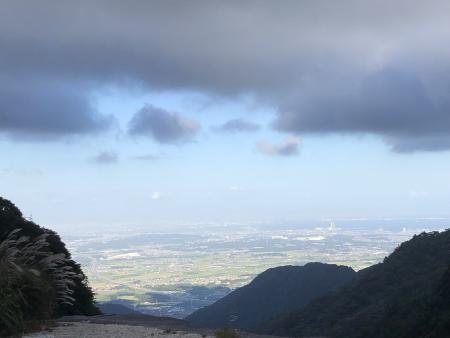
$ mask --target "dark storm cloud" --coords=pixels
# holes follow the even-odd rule
[[[431,1],[405,0],[364,1],[358,0],[336,1],[182,1],[80,1],[76,2],[44,1],[35,2],[16,0],[2,2],[0,6],[0,71],[1,75],[29,80],[44,78],[54,84],[76,83],[88,86],[79,96],[81,101],[89,103],[89,92],[110,84],[121,86],[131,83],[147,90],[189,90],[236,99],[248,96],[278,112],[276,127],[290,132],[309,133],[369,133],[379,135],[396,151],[431,150],[450,149],[448,139],[450,134],[448,92],[450,85],[450,48],[446,42],[450,40],[450,2],[442,0]],[[92,111],[81,114],[81,130],[96,130],[96,118]],[[70,105],[61,105],[61,115],[72,115]],[[8,88],[8,82],[1,78],[0,88]],[[41,128],[38,123],[35,132],[41,133]],[[51,95],[43,95],[42,100],[47,100]]]
[[[450,149],[450,96],[434,97],[422,80],[415,75],[394,69],[388,69],[373,74],[355,82],[354,87],[340,92],[324,92],[309,96],[296,101],[290,106],[286,104],[284,113],[280,113],[274,125],[277,129],[289,132],[329,133],[333,132],[346,133],[369,133],[381,135],[394,151],[401,152],[409,152],[417,150],[428,151]]]
[[[128,134],[134,136],[142,136],[149,137],[160,143],[184,143],[192,140],[199,129],[197,122],[189,118],[184,117],[177,113],[173,112],[169,112],[163,109],[155,107],[151,105],[146,105],[135,114],[129,123]]]
[[[32,85],[26,83],[18,88],[1,84],[0,91],[0,132],[4,132],[11,137],[22,140],[31,140],[38,139],[49,140],[68,135],[78,135],[98,132],[109,127],[113,121],[112,117],[98,114],[87,98],[80,93],[55,87],[50,87],[46,84],[39,83]]]
[[[226,122],[221,125],[213,127],[213,130],[220,132],[230,132],[234,133],[243,132],[254,132],[260,129],[260,126],[257,124],[240,118],[238,119],[233,119]]]
[[[411,153],[421,151],[435,152],[440,151],[445,151],[450,149],[450,138],[448,133],[440,133],[442,134],[430,135],[413,135],[409,136],[395,137],[389,136],[385,137],[385,142],[390,146],[392,150],[398,153]]]

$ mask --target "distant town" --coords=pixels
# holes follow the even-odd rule
[[[75,259],[81,263],[99,302],[109,302],[121,304],[141,313],[183,318],[194,311],[223,297],[233,289],[247,284],[258,274],[269,268],[284,265],[300,265],[316,261],[350,266],[358,270],[379,262],[394,250],[398,244],[423,231],[448,227],[449,220],[349,220],[335,221],[329,220],[317,222],[311,226],[294,224],[289,225],[271,224],[212,224],[181,228],[163,232],[152,231],[114,232],[66,236],[65,240]]]

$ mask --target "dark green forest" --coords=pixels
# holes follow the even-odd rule
[[[289,312],[275,318],[261,329],[265,332],[281,335],[294,336],[322,336],[342,338],[410,338],[418,337],[435,338],[450,337],[450,230],[443,232],[422,233],[403,243],[381,263],[360,271],[357,278],[338,290],[314,301],[296,311]]]
[[[232,327],[252,331],[257,330],[261,325],[274,316],[290,310],[297,309],[324,294],[339,287],[348,282],[356,276],[356,272],[351,268],[332,264],[314,263],[309,263],[304,266],[284,266],[268,269],[256,277],[251,283],[232,292],[212,305],[198,310],[186,318],[193,325],[208,327]]]

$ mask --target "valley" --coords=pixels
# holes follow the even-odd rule
[[[358,270],[382,261],[400,243],[409,239],[415,234],[431,228],[443,227],[446,221],[438,220],[351,220],[332,223],[328,221],[318,222],[312,226],[297,224],[286,225],[270,224],[235,224],[229,225],[211,224],[157,231],[140,230],[108,232],[66,236],[65,240],[75,259],[80,262],[100,302],[112,302],[121,304],[141,313],[179,318],[183,318],[199,308],[210,304],[228,294],[232,289],[247,284],[258,274],[269,268],[282,265],[301,265],[315,261],[349,266]]]

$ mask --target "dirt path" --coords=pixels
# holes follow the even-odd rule
[[[44,332],[27,335],[23,338],[120,338],[124,337],[129,338],[184,338],[212,338],[215,336],[195,333],[189,333],[184,331],[166,330],[142,326],[130,325],[108,324],[97,324],[81,322],[65,323],[63,322],[49,332]]]
[[[152,338],[164,337],[171,338],[211,338],[215,337],[215,330],[191,327],[186,321],[168,317],[159,317],[147,315],[100,315],[91,317],[81,316],[71,316],[60,318],[57,323],[58,325],[50,331],[45,331],[24,336],[23,338]],[[241,338],[278,338],[273,336],[267,336],[241,332]]]

